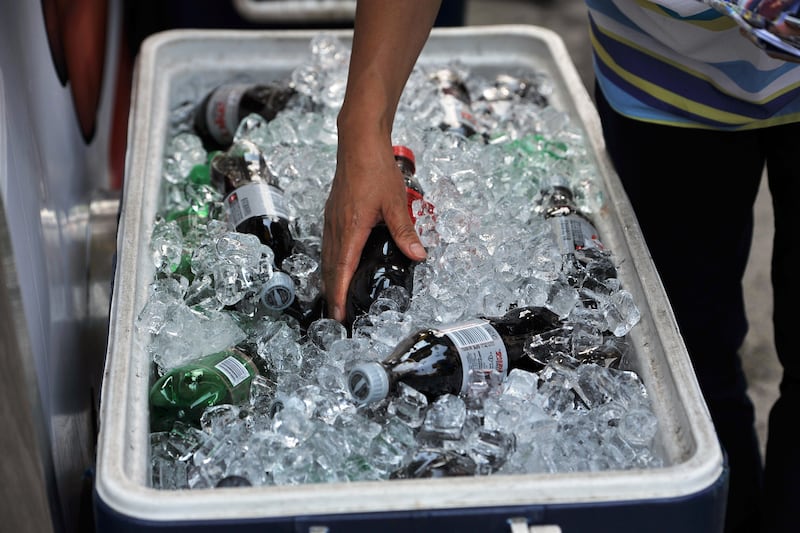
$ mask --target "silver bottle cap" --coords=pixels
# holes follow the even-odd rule
[[[389,390],[389,380],[387,372],[379,362],[365,362],[355,365],[349,373],[347,382],[349,390],[353,398],[358,402],[362,404],[375,403],[387,397]]]
[[[281,311],[289,307],[293,302],[295,298],[295,287],[292,278],[284,272],[276,270],[262,288],[260,298],[265,307],[273,311]]]

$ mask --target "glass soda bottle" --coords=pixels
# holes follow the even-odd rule
[[[264,83],[226,83],[217,87],[207,94],[196,108],[194,118],[194,128],[208,150],[227,149],[232,143],[235,132],[242,120],[251,113],[259,114],[267,120],[271,120],[286,107],[296,92],[288,83],[281,81]]]
[[[262,243],[270,247],[275,255],[275,264],[279,267],[283,260],[292,253],[295,243],[290,228],[290,216],[284,192],[269,169],[261,150],[252,141],[240,140],[226,151],[217,153],[210,161],[211,179],[226,195],[224,202],[230,225],[236,231],[256,235]]]
[[[437,328],[422,329],[402,340],[384,360],[358,363],[349,371],[347,382],[350,393],[355,400],[363,404],[378,402],[395,393],[399,382],[405,383],[426,396],[430,402],[443,394],[466,394],[471,380],[470,371],[488,373],[495,371],[505,376],[514,367],[534,372],[543,368],[526,354],[526,343],[534,335],[560,329],[563,323],[557,315],[545,307],[528,306],[513,309],[500,317],[481,317]]]
[[[349,285],[347,294],[345,326],[350,330],[356,318],[369,312],[371,305],[389,287],[403,287],[411,295],[413,287],[413,262],[396,245],[385,223],[379,223],[372,230],[364,246],[358,266]],[[432,214],[433,206],[423,200],[423,191],[415,176],[415,157],[413,151],[405,146],[397,145],[393,147],[396,162],[404,178],[407,195],[408,209],[413,222],[417,219],[412,205],[418,200],[423,202],[421,210]]]
[[[150,418],[151,432],[170,430],[174,422],[179,420],[197,426],[205,409],[212,406],[224,404],[241,404],[249,399],[250,383],[256,375],[265,375],[267,370],[263,360],[257,357],[251,357],[238,348],[232,348],[227,350],[203,356],[191,362],[169,370],[152,385],[149,394]]]
[[[262,291],[261,301],[270,311],[282,311],[294,303],[295,293],[294,283],[289,275],[279,270],[283,260],[293,253],[295,242],[290,229],[290,216],[285,195],[270,171],[261,150],[251,141],[239,140],[226,151],[217,153],[210,161],[211,179],[226,195],[223,201],[228,216],[229,224],[235,231],[252,234],[258,237],[261,242],[271,248],[275,256],[274,263],[278,268]]]
[[[573,258],[584,265],[595,259],[607,258],[609,254],[601,240],[597,229],[589,217],[578,208],[568,180],[560,174],[551,174],[543,180],[540,190],[540,202],[539,209],[550,224],[562,255],[569,258]],[[607,277],[615,277],[615,272],[609,272]]]
[[[431,76],[432,80],[436,83],[440,90],[442,111],[443,115],[439,128],[443,131],[455,133],[466,138],[470,138],[478,132],[479,127],[472,110],[472,100],[465,83],[456,71],[446,68],[435,71]]]
[[[179,193],[173,196],[177,199],[163,217],[167,221],[175,221],[178,225],[185,240],[183,251],[180,263],[174,265],[173,274],[185,276],[189,282],[193,281],[194,275],[191,269],[191,253],[199,233],[210,220],[218,217],[222,207],[222,194],[211,184],[208,163],[195,165],[187,177],[186,183],[178,187]]]

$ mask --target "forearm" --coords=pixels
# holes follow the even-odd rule
[[[374,134],[389,136],[399,100],[406,82],[428,37],[442,0],[359,0],[357,4],[352,48],[346,94],[339,116],[340,136]]]

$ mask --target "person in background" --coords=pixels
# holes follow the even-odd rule
[[[800,218],[796,204],[800,194],[800,166],[795,155],[800,136],[800,65],[770,56],[741,35],[735,24],[704,3],[693,0],[587,0],[596,81],[595,97],[608,153],[629,197],[676,316],[730,469],[725,532],[797,532],[793,506],[800,498],[800,450],[791,435],[800,400],[800,359],[790,336],[797,314],[794,306],[800,299],[791,258]],[[403,182],[392,153],[392,125],[399,98],[436,18],[439,2],[432,0],[358,3],[346,96],[338,117],[339,139],[336,170],[326,206],[322,248],[323,286],[331,317],[342,321],[347,287],[371,227],[384,220],[401,250],[414,261],[427,258],[408,215]],[[779,398],[771,409],[764,469],[754,424],[755,416],[738,352],[747,331],[742,283],[753,232],[753,207],[765,165],[774,208],[775,230],[772,272],[776,350],[784,370]]]

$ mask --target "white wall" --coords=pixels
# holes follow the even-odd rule
[[[92,468],[95,442],[94,405],[102,358],[87,326],[88,317],[90,204],[96,190],[109,188],[108,155],[118,48],[121,32],[121,0],[109,0],[105,59],[95,133],[86,143],[78,122],[69,83],[61,85],[49,48],[41,0],[4,0],[0,25],[0,254],[3,262],[0,271],[0,320],[4,320],[0,345],[0,401],[4,436],[0,437],[0,453],[3,458],[4,483],[0,485],[0,529],[11,531],[79,531],[87,495],[87,471]],[[98,2],[66,2],[74,7]],[[16,486],[4,481],[14,478]]]

